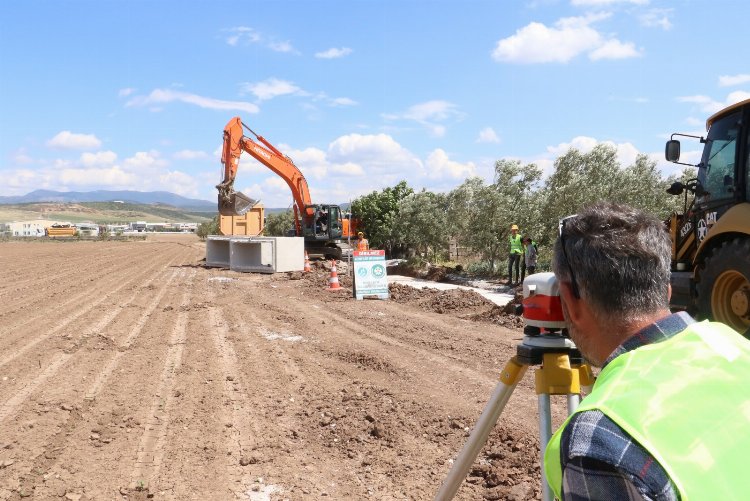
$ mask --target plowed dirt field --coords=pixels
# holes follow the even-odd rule
[[[206,247],[191,235],[126,242],[12,242],[0,244],[0,499],[79,500],[142,499],[258,500],[357,499],[432,499],[495,387],[498,374],[521,340],[521,329],[488,304],[457,292],[395,290],[391,301],[354,301],[343,269],[339,269],[343,292],[328,292],[326,267],[318,263],[311,274],[244,274],[202,267]],[[456,499],[531,499],[540,498],[536,400],[531,371],[518,386]],[[555,403],[554,414],[559,423],[564,402]]]

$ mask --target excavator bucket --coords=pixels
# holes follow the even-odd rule
[[[240,192],[231,191],[233,192],[226,194],[220,193],[218,197],[218,207],[220,215],[229,216],[240,216],[245,214],[256,205],[260,201],[249,198]]]

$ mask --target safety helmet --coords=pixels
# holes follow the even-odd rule
[[[511,226],[511,230],[517,230],[520,228],[515,224],[514,224]]]

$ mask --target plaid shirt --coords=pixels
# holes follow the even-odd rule
[[[562,499],[568,501],[634,501],[638,500],[671,501],[679,499],[679,495],[664,469],[653,457],[621,428],[599,410],[591,410],[575,414],[566,427],[561,438],[561,462],[563,469]],[[643,329],[628,339],[613,352],[605,362],[605,366],[620,355],[644,345],[664,340],[682,331],[694,321],[687,313],[681,312],[669,316]]]

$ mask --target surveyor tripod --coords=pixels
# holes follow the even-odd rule
[[[561,335],[544,335],[524,336],[523,342],[517,346],[517,354],[506,365],[501,372],[500,379],[468,439],[435,497],[435,501],[448,501],[452,499],[461,485],[518,383],[523,377],[529,366],[539,366],[535,374],[535,384],[538,401],[540,442],[541,455],[542,495],[543,501],[553,501],[552,489],[547,484],[543,461],[545,449],[552,435],[550,395],[566,395],[569,415],[575,410],[580,402],[580,387],[593,385],[593,378],[589,366],[584,364],[580,353],[570,339]]]

